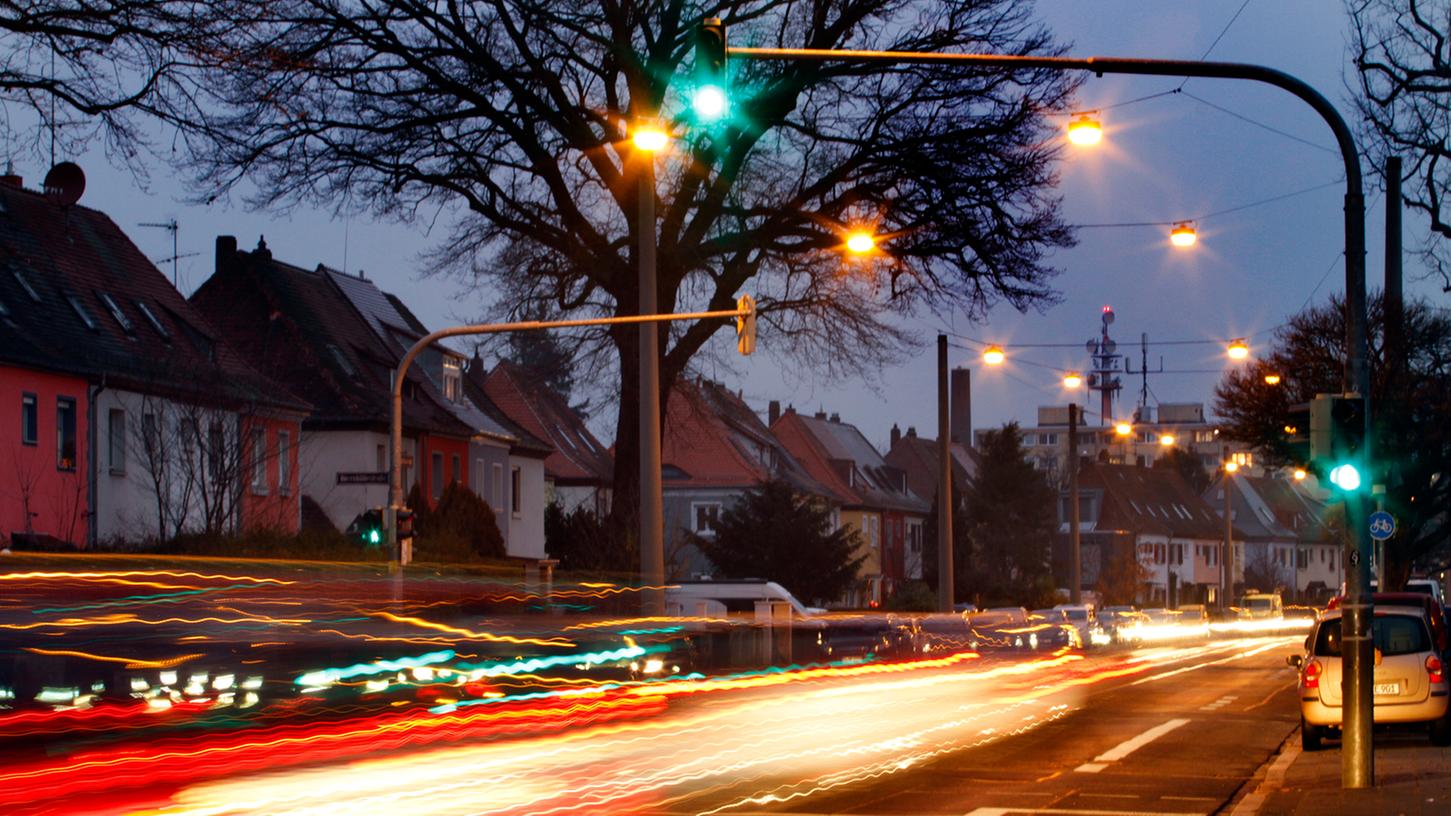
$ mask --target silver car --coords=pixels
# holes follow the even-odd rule
[[[1451,721],[1448,717],[1448,683],[1445,666],[1434,645],[1424,611],[1410,607],[1375,607],[1372,629],[1375,652],[1373,688],[1373,716],[1376,723],[1428,723],[1432,743],[1439,746],[1451,745]],[[1302,719],[1302,747],[1307,751],[1317,750],[1325,737],[1342,725],[1341,609],[1327,612],[1306,640],[1307,654],[1290,656],[1288,663],[1299,670],[1298,686]]]

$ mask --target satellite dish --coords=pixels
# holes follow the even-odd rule
[[[1089,339],[1086,344],[1086,350],[1091,354],[1095,353],[1098,345],[1096,339]]]
[[[84,192],[86,184],[85,175],[79,166],[71,162],[61,162],[52,167],[45,177],[43,184],[44,193],[63,206],[74,205]]]
[[[1106,340],[1103,345],[1105,354],[1113,354],[1117,346],[1116,342],[1111,340]]]
[[[1105,325],[1111,325],[1115,319],[1115,314],[1113,310],[1107,306],[1103,308],[1102,320]]]
[[[1091,387],[1097,387],[1099,378],[1097,374],[1090,374],[1088,378],[1088,385]]]

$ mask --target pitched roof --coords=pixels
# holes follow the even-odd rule
[[[937,440],[917,436],[914,432],[900,437],[883,458],[886,463],[906,473],[908,487],[918,496],[931,501],[936,494],[940,470],[940,456]],[[957,442],[951,442],[950,453],[952,459],[954,486],[960,488],[974,478],[977,471],[976,453]]]
[[[666,487],[749,488],[772,478],[782,479],[799,491],[841,502],[851,497],[835,491],[810,475],[743,400],[718,383],[680,378],[670,395],[665,418],[662,451]]]
[[[854,425],[817,416],[808,417],[788,409],[770,429],[812,476],[847,498],[846,505],[925,514],[930,508],[930,500],[916,494],[909,487],[904,470],[889,465]]]
[[[235,347],[223,340],[210,322],[190,304],[105,213],[82,206],[62,206],[42,193],[0,184],[0,361],[91,378],[106,377],[107,384],[209,403],[234,404],[238,401],[306,411],[307,402],[253,369]]]
[[[614,461],[610,453],[588,428],[582,416],[570,407],[566,401],[543,384],[534,380],[525,369],[507,361],[501,361],[482,379],[483,390],[496,406],[511,420],[534,437],[551,445],[554,451],[544,460],[546,475],[557,483],[607,485],[613,482]]]
[[[1282,479],[1236,475],[1228,481],[1231,487],[1231,508],[1234,514],[1236,528],[1243,532],[1247,540],[1316,542],[1328,539],[1329,534],[1323,523],[1324,505],[1299,492],[1289,483]],[[1204,498],[1214,506],[1213,499],[1219,496],[1223,479],[1222,475],[1204,493]]]
[[[398,354],[381,340],[323,267],[310,270],[275,260],[263,241],[251,252],[235,250],[235,240],[225,236],[218,239],[218,269],[192,296],[192,302],[218,325],[223,334],[250,352],[257,367],[307,398],[315,406],[308,423],[332,427],[387,427],[391,417],[390,384]],[[441,406],[425,377],[418,370],[410,371],[404,402],[405,429],[467,437],[474,431]]]
[[[1084,463],[1079,475],[1080,490],[1101,490],[1103,494],[1102,508],[1095,526],[1097,530],[1125,530],[1143,533],[1153,533],[1182,538],[1217,539],[1223,536],[1222,520],[1178,473],[1169,469],[1155,469],[1129,465],[1115,465],[1098,462]],[[1242,535],[1236,530],[1236,538]]]

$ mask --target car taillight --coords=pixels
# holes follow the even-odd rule
[[[1318,660],[1311,660],[1305,666],[1302,672],[1302,685],[1304,689],[1318,689],[1320,675],[1322,671],[1322,667]]]
[[[1426,669],[1429,675],[1429,681],[1432,683],[1440,683],[1444,681],[1444,670],[1442,662],[1435,654],[1427,656],[1425,663]]]

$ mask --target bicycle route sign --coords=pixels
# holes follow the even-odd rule
[[[1373,539],[1380,541],[1388,540],[1396,532],[1396,519],[1391,513],[1384,511],[1377,511],[1369,516],[1368,521],[1370,534]]]

